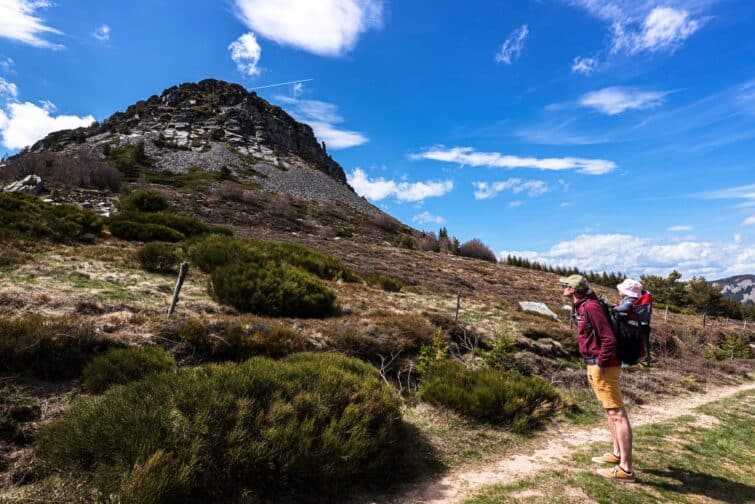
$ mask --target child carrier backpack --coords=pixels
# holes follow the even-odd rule
[[[616,354],[622,365],[637,365],[644,356],[649,364],[649,347],[650,317],[652,313],[652,297],[649,292],[643,290],[643,295],[635,301],[632,312],[628,314],[615,311],[610,303],[602,296],[598,299],[615,336],[617,344]]]

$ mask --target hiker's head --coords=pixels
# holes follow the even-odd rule
[[[564,288],[563,295],[569,297],[584,297],[589,292],[590,288],[588,283],[585,277],[578,274],[577,274],[566,277],[560,277],[560,285]]]
[[[641,283],[635,280],[631,279],[626,279],[616,286],[620,294],[624,296],[639,298],[642,294],[643,287]]]

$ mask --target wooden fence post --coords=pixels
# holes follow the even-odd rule
[[[455,317],[455,322],[458,322],[458,318],[459,314],[460,306],[461,293],[459,292],[458,291],[457,296],[456,310]]]
[[[179,299],[179,295],[189,266],[188,262],[184,261],[180,263],[178,279],[175,287],[172,299],[167,313],[167,317],[170,318],[174,311],[176,306]]]
[[[707,326],[706,325],[707,315],[707,313],[704,313],[703,315],[702,322],[703,327]]]
[[[664,322],[667,322],[668,318],[668,313],[669,309],[667,304],[665,308],[664,318]]]

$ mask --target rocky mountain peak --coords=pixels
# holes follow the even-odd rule
[[[209,170],[219,163],[226,167],[234,156],[252,163],[261,162],[285,169],[298,162],[303,162],[331,177],[342,184],[346,184],[346,177],[343,170],[327,152],[325,144],[317,141],[310,126],[298,122],[282,109],[269,103],[240,85],[213,79],[207,79],[199,82],[180,84],[130,106],[123,112],[117,112],[102,123],[91,127],[53,133],[33,146],[31,152],[70,150],[83,143],[124,142],[145,141],[149,153],[155,157],[159,167],[183,173],[192,166],[204,166],[195,156],[175,156],[176,152],[211,153],[224,158],[208,163]]]

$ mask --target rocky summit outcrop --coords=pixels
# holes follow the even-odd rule
[[[318,142],[310,126],[296,121],[280,107],[275,106],[239,85],[217,80],[209,79],[198,82],[178,85],[130,106],[123,112],[117,112],[101,123],[95,123],[91,127],[55,132],[35,144],[20,155],[43,155],[53,152],[59,155],[110,162],[124,149],[138,147],[150,169],[168,176],[172,174],[183,175],[197,170],[228,173],[254,183],[263,189],[309,200],[333,200],[342,202],[361,212],[374,213],[377,209],[355,193],[348,184],[344,170],[328,153],[325,143]]]
[[[710,282],[714,285],[721,286],[723,294],[745,305],[751,305],[755,304],[755,275],[739,275]]]

